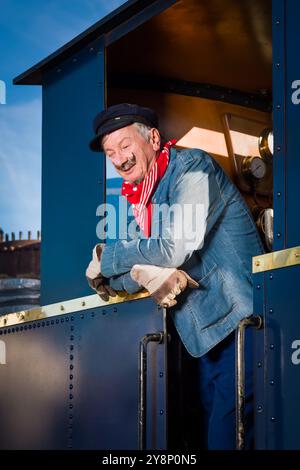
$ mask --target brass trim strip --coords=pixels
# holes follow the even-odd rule
[[[281,268],[300,264],[300,246],[287,249],[273,252],[253,257],[252,260],[252,272],[257,273]]]
[[[137,294],[128,294],[120,291],[116,297],[110,297],[110,300],[106,302],[101,299],[97,294],[52,304],[24,311],[20,311],[15,313],[9,313],[0,317],[0,328],[32,321],[39,320],[55,316],[78,312],[93,308],[103,307],[138,299],[149,297],[149,293],[145,291]]]

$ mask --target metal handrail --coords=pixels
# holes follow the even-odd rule
[[[263,324],[263,319],[259,316],[252,316],[243,319],[238,326],[236,334],[236,450],[243,450],[245,447],[245,419],[244,415],[245,407],[245,336],[245,331],[246,327],[251,326],[260,329]]]
[[[138,422],[138,446],[139,450],[145,450],[146,446],[146,430],[147,408],[147,347],[150,342],[154,342],[163,343],[164,339],[164,332],[159,332],[157,333],[153,333],[147,334],[140,340],[139,351],[139,387]]]

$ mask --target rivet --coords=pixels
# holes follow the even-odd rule
[[[274,422],[275,421],[275,417],[273,417],[275,416],[271,417],[271,421]]]
[[[274,279],[273,278],[273,274],[270,274],[269,277],[270,280]]]
[[[262,363],[260,362],[258,362],[257,364],[257,368],[258,366],[259,368],[262,367]]]
[[[74,340],[74,336],[72,334],[70,337],[71,342],[72,341]]]
[[[162,411],[161,409],[159,412],[160,415],[163,415],[164,413],[163,409]]]
[[[80,317],[82,319],[84,319],[84,315],[82,313]]]
[[[69,379],[72,380],[73,378],[73,374],[70,374]]]
[[[73,399],[73,395],[71,394],[69,394],[69,399],[72,400]]]
[[[160,372],[159,375],[160,379],[161,378],[164,376],[163,372]]]
[[[71,361],[73,360],[74,356],[72,355],[70,355],[69,358]]]
[[[94,47],[90,47],[89,51],[92,52],[94,51]]]
[[[73,389],[73,385],[71,383],[69,386],[70,391],[71,390]]]
[[[84,301],[83,300],[81,305],[84,306],[86,305],[86,302]]]
[[[73,407],[73,405],[71,404],[69,404],[69,409],[72,409]]]
[[[280,63],[278,61],[276,64],[277,69],[278,68],[280,67]]]
[[[256,261],[255,262],[255,266],[260,266],[260,261],[258,260]]]
[[[270,349],[273,350],[274,348],[274,344],[270,344]]]
[[[275,382],[273,381],[275,380],[271,380],[270,383],[271,386],[273,386]]]
[[[279,190],[277,193],[278,198],[279,197],[281,196],[281,192]]]
[[[257,408],[257,410],[259,413],[263,411],[263,407],[260,405],[258,405]]]
[[[278,18],[275,23],[277,27],[280,23],[280,21]]]
[[[299,252],[295,252],[295,257],[298,258],[300,257],[300,253]]]
[[[278,103],[276,107],[279,111],[281,109],[281,105],[279,104]]]
[[[273,314],[273,308],[270,308],[269,311],[270,314]]]
[[[72,363],[69,368],[71,369],[69,370],[73,370],[74,369],[74,365]]]
[[[62,311],[64,311],[64,306],[62,304],[60,307],[61,312]]]
[[[75,348],[74,347],[73,345],[70,345],[70,349],[71,351]]]
[[[276,149],[279,153],[281,151],[281,147],[279,144],[276,148]]]
[[[259,290],[261,287],[261,285],[259,284],[255,287]]]

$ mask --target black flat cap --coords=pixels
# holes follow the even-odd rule
[[[137,122],[142,123],[148,126],[158,128],[158,118],[156,114],[152,109],[134,104],[124,103],[114,105],[98,113],[94,119],[93,124],[93,128],[96,135],[91,141],[89,145],[92,151],[102,151],[101,138],[105,135],[134,123]]]

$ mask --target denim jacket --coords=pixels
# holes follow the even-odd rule
[[[151,233],[157,233],[157,237],[121,240],[105,247],[101,259],[101,271],[103,275],[110,278],[110,284],[117,289],[124,289],[131,293],[136,292],[141,288],[131,278],[129,272],[134,264],[150,264],[167,267],[179,267],[200,283],[198,289],[187,289],[177,298],[178,304],[170,310],[177,330],[188,352],[193,356],[198,357],[203,355],[234,330],[241,319],[252,314],[253,307],[251,266],[253,256],[263,253],[263,247],[254,223],[244,200],[237,189],[214,159],[204,151],[197,149],[181,150],[171,149],[169,165],[152,198],[153,208]],[[169,218],[169,227],[163,232],[161,228],[162,218],[158,204],[168,208],[169,212],[163,214],[163,219]],[[173,206],[187,209],[188,216],[181,219],[183,212],[178,215],[170,214]],[[175,232],[181,228],[182,232],[177,237]]]

